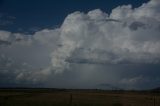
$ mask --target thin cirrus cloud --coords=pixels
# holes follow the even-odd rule
[[[106,65],[111,64],[109,65],[138,64],[160,64],[160,13],[160,4],[159,0],[153,0],[148,2],[137,8],[133,8],[129,5],[120,6],[112,10],[111,14],[107,14],[99,9],[92,10],[87,13],[79,12],[79,11],[69,14],[64,20],[63,24],[59,28],[53,29],[45,29],[36,32],[32,35],[26,35],[19,33],[13,33],[6,31],[0,31],[0,48],[1,64],[2,71],[0,72],[1,76],[7,76],[10,74],[9,78],[2,77],[0,83],[8,82],[13,78],[15,83],[19,83],[23,82],[30,83],[41,83],[56,75],[55,73],[65,73],[65,70],[72,70],[73,66],[79,64]],[[132,77],[133,80],[128,80],[135,83],[143,77],[135,76],[135,78]],[[127,80],[123,78],[121,82],[128,84]]]

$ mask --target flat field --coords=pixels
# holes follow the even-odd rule
[[[0,106],[160,106],[160,93],[143,92],[115,91],[110,91],[90,90],[63,90],[43,89],[0,89]]]

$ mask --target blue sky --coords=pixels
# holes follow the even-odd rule
[[[6,25],[0,25],[0,28],[6,30],[8,30],[14,32],[20,32],[27,33],[35,32],[35,30],[39,30],[45,28],[54,28],[61,25],[63,22],[65,17],[69,14],[75,11],[78,11],[87,12],[94,9],[98,9],[98,8],[108,13],[110,13],[112,9],[120,5],[123,5],[132,4],[133,8],[140,6],[143,3],[147,2],[149,0],[0,0],[0,14],[4,15],[3,16],[3,21],[4,19],[6,21]]]
[[[0,87],[43,87],[66,88],[90,88],[111,89],[115,87],[125,89],[150,89],[159,87],[160,83],[160,14],[160,0],[43,0],[0,0]]]

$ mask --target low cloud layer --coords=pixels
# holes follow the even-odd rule
[[[64,20],[63,24],[59,28],[51,29],[44,29],[40,31],[36,32],[32,35],[26,35],[19,33],[12,33],[8,31],[0,31],[0,73],[1,79],[0,84],[1,86],[12,85],[12,84],[16,86],[24,84],[24,86],[29,86],[33,84],[37,84],[46,86],[61,87],[72,87],[78,83],[79,83],[79,87],[87,87],[87,84],[80,84],[83,82],[90,83],[88,87],[99,84],[104,83],[110,83],[114,85],[121,86],[123,85],[127,88],[138,87],[139,80],[145,83],[150,83],[150,82],[155,74],[151,76],[145,74],[141,74],[145,72],[144,68],[148,65],[152,65],[159,66],[160,62],[160,4],[159,0],[153,0],[137,8],[134,8],[130,5],[120,6],[112,10],[111,14],[108,14],[99,9],[92,10],[87,13],[79,12],[79,11],[69,14]],[[128,65],[131,65],[131,67],[136,67],[138,68],[132,68],[141,72],[133,71],[130,73],[137,73],[130,77]],[[73,75],[78,75],[78,79],[74,79],[73,84],[68,77]],[[65,79],[66,80],[71,83],[63,86],[58,83],[65,83]],[[96,80],[95,75],[100,75],[97,77],[105,77],[100,80]],[[154,84],[156,85],[159,80],[158,76]],[[144,67],[137,67],[138,64]],[[122,68],[113,68],[119,66]],[[92,76],[93,72],[97,73]],[[87,75],[87,79],[82,77],[85,77]],[[108,70],[107,67],[111,67]],[[155,69],[156,71],[159,67]],[[124,73],[122,73],[124,69]],[[127,76],[123,76],[123,74]]]

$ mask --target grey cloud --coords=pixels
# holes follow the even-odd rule
[[[106,21],[117,22],[122,22],[120,20],[112,19],[106,19]]]
[[[0,40],[0,45],[11,45],[11,42],[7,41]]]
[[[128,27],[132,30],[136,30],[140,27],[145,28],[145,24],[144,24],[140,22],[134,22]]]

